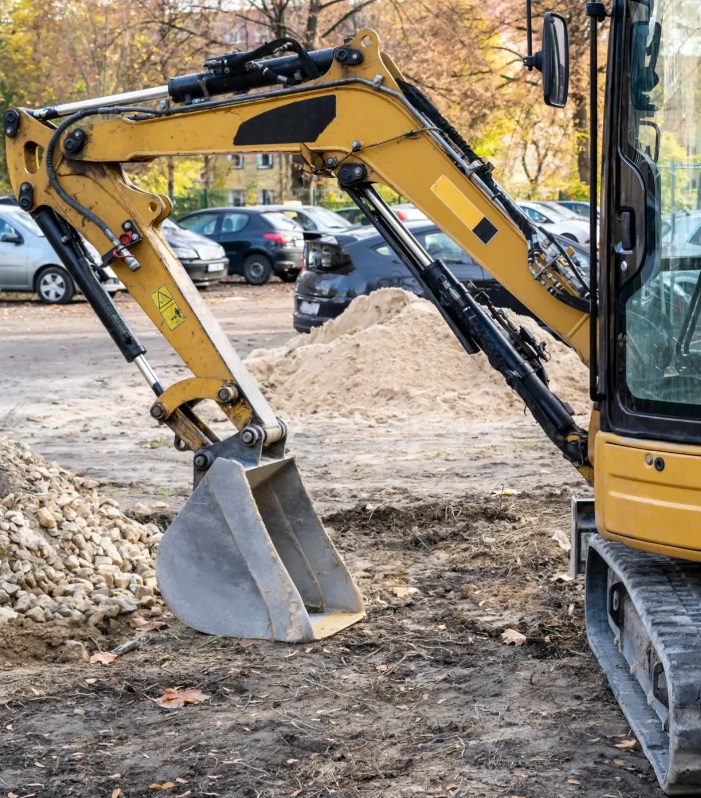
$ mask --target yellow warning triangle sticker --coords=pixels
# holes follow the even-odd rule
[[[173,301],[172,296],[168,293],[161,290],[157,291],[156,303],[159,311]]]

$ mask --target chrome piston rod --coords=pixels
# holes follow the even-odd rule
[[[158,87],[89,99],[40,109],[31,112],[34,117],[41,119],[51,119],[64,116],[68,116],[84,110],[91,110],[107,106],[131,105],[168,98],[168,85]]]

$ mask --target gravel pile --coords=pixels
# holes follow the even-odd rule
[[[22,616],[39,623],[60,619],[97,626],[107,619],[145,609],[151,614],[159,614],[161,602],[156,585],[154,565],[155,548],[163,535],[155,524],[138,522],[124,515],[114,500],[100,495],[97,481],[79,477],[32,454],[28,447],[0,437],[0,624]],[[136,511],[146,515],[151,511],[144,505],[137,505]]]

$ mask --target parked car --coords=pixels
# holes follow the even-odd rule
[[[0,291],[36,292],[42,302],[53,304],[66,304],[72,299],[78,289],[44,234],[30,215],[17,206],[9,204],[0,204]],[[107,268],[108,280],[104,285],[108,292],[113,293],[125,289],[112,270]],[[99,253],[86,242],[93,257],[100,261]]]
[[[393,212],[402,222],[419,221],[427,221],[426,215],[419,209],[411,203],[403,203],[390,206],[390,208]]]
[[[551,233],[559,235],[586,246],[590,244],[590,231],[588,223],[582,219],[566,216],[550,207],[539,203],[522,201],[517,204],[531,221]]]
[[[293,281],[301,268],[303,256],[304,241],[302,228],[294,221],[278,211],[268,210],[267,206],[245,208],[239,207],[210,208],[189,213],[177,220],[182,227],[205,236],[219,243],[224,249],[229,260],[228,274],[241,274],[250,285],[264,285],[273,273],[285,281]]]
[[[586,221],[588,221],[590,217],[590,207],[589,202],[568,200],[560,200],[556,201],[549,201],[540,203],[558,210],[564,208],[582,218]],[[599,210],[597,207],[597,220],[600,216]]]
[[[321,236],[314,240],[308,240],[305,249],[305,265],[295,284],[293,325],[298,332],[306,332],[340,315],[355,297],[383,287],[399,287],[420,295],[422,291],[421,287],[398,257],[373,227],[364,227],[336,236]],[[430,222],[407,222],[407,227],[429,253],[436,258],[441,258],[461,281],[471,281],[479,288],[483,288],[497,306],[509,308],[520,314],[532,315],[524,306],[476,263],[445,234]],[[559,238],[560,242],[574,249],[583,271],[587,272],[589,267],[588,251],[575,243]]]
[[[204,236],[181,227],[169,218],[162,222],[161,228],[164,236],[176,256],[180,261],[194,284],[201,287],[208,286],[219,281],[227,275],[229,262],[223,247]]]
[[[343,217],[354,227],[362,226],[368,223],[365,215],[359,207],[355,205],[351,206],[348,206],[336,209],[335,213]]]
[[[677,269],[687,267],[701,269],[701,210],[675,212],[671,214],[665,214],[662,218],[661,232],[662,236],[662,259],[671,261],[665,268]]]
[[[278,211],[299,224],[305,232],[317,232],[334,234],[348,229],[354,226],[346,219],[340,215],[323,207],[311,205],[293,205],[276,204],[263,206],[267,210]]]
[[[426,215],[419,209],[411,203],[402,203],[390,206],[390,208],[400,220],[404,222],[413,221],[427,221]],[[351,225],[356,227],[368,224],[368,220],[358,206],[348,206],[336,210],[335,213],[342,216],[351,223]]]

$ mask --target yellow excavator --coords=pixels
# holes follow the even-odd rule
[[[494,179],[492,166],[480,158],[423,93],[405,79],[369,29],[338,47],[309,53],[293,38],[210,59],[200,73],[172,78],[165,86],[35,110],[10,109],[4,117],[8,165],[18,203],[35,218],[128,362],[134,362],[155,393],[150,415],[173,429],[177,449],[193,452],[195,490],[162,540],[156,568],[161,591],[176,615],[199,631],[299,642],[331,635],[363,617],[362,597],[316,515],[286,444],[287,428],[274,414],[164,239],[160,225],[173,209],[169,198],[137,189],[122,166],[169,155],[289,152],[301,157],[309,174],[336,179],[395,250],[469,354],[482,350],[563,454],[595,489],[595,500],[576,501],[573,510],[573,564],[586,574],[586,619],[590,643],[664,790],[669,794],[701,794],[701,380],[701,214],[694,210],[701,192],[701,11],[697,0],[614,0],[586,5],[591,31],[592,258],[589,273],[569,250],[531,222]],[[549,389],[543,345],[427,252],[381,200],[378,183],[405,195],[575,351],[590,368],[592,412],[588,429],[579,426],[570,408]],[[193,375],[164,387],[102,283],[104,266],[110,265]],[[567,100],[569,65],[567,27],[562,15],[545,14],[541,52],[532,53],[529,6],[527,68],[543,71],[544,102],[560,108]],[[610,19],[602,150],[601,239],[597,257],[597,30]],[[233,433],[220,440],[197,407],[207,400],[230,420]],[[101,264],[91,260],[80,234],[103,254]],[[311,257],[324,239],[308,243]]]

